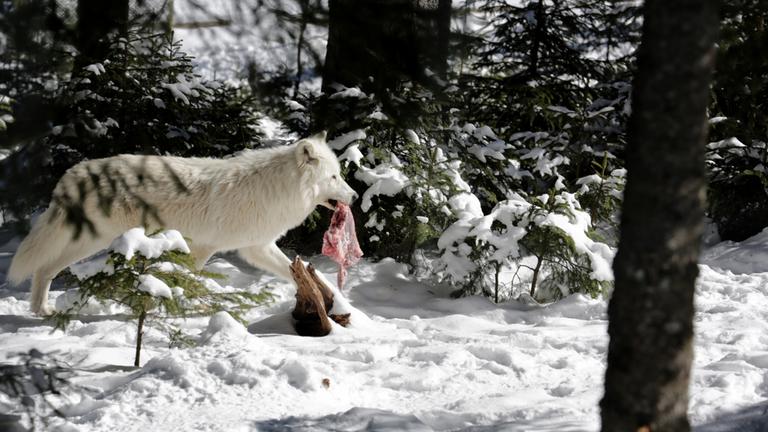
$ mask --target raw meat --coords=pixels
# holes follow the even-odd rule
[[[347,273],[347,268],[357,263],[363,254],[357,239],[354,220],[350,207],[346,204],[339,202],[336,206],[330,225],[323,238],[322,254],[328,256],[339,265],[339,270],[337,280],[339,289],[343,288],[344,281]]]

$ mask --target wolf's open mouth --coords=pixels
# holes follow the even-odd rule
[[[332,210],[335,210],[338,203],[338,201],[334,199],[328,199],[328,200],[322,203],[322,205]]]

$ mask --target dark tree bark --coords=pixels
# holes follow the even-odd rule
[[[127,31],[129,12],[129,0],[78,0],[77,9],[77,46],[79,53],[77,64],[82,66],[91,62],[102,60],[107,54],[109,46],[107,36],[114,32],[124,33]]]
[[[329,0],[329,32],[325,65],[323,71],[323,89],[327,91],[334,82],[350,87],[359,85],[370,91],[388,88],[404,77],[408,79],[419,80],[423,78],[425,66],[437,74],[445,73],[450,25],[451,0],[367,0],[363,2],[355,0]]]
[[[706,111],[718,29],[718,0],[648,0],[645,4],[645,19],[633,95],[633,111],[630,121],[627,154],[628,179],[622,213],[619,249],[614,264],[616,287],[608,310],[610,339],[604,397],[601,403],[603,431],[623,431],[684,432],[690,430],[687,414],[689,374],[693,351],[693,298],[702,231],[705,188],[704,152],[707,133]]]
[[[538,76],[540,49],[543,42],[547,24],[547,16],[543,2],[543,0],[539,0],[535,7],[535,13],[536,25],[534,30],[533,39],[531,43],[530,62],[528,69],[527,80],[533,79]]]
[[[142,311],[138,318],[138,322],[136,344],[135,351],[134,366],[139,367],[140,365],[140,359],[142,342],[144,330],[144,326],[147,315],[146,311]]]

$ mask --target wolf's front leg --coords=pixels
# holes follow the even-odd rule
[[[261,246],[255,246],[244,248],[238,250],[240,256],[250,264],[261,269],[272,273],[288,281],[294,281],[290,269],[291,262],[287,256],[273,243],[272,244]]]

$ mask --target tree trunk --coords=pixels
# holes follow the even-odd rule
[[[536,23],[533,35],[534,39],[531,43],[530,62],[528,68],[528,72],[527,79],[535,79],[538,75],[538,69],[541,46],[544,42],[545,32],[547,24],[547,16],[543,0],[539,0],[535,7],[535,17]]]
[[[81,67],[90,63],[102,61],[107,54],[109,47],[108,36],[112,33],[117,32],[124,35],[127,31],[129,12],[129,0],[78,0],[77,7],[77,48],[79,52],[76,64]]]
[[[536,256],[537,262],[535,267],[533,270],[531,285],[530,290],[530,295],[532,299],[535,299],[535,293],[540,270],[543,263],[543,258],[539,256]]]
[[[143,333],[144,324],[146,319],[147,313],[142,311],[138,318],[137,334],[135,352],[134,366],[139,367],[140,365],[140,358]]]
[[[332,92],[332,85],[336,83],[348,86],[361,86],[368,91],[378,91],[385,88],[392,89],[394,84],[404,78],[418,81],[424,77],[424,69],[428,68],[439,74],[445,72],[448,51],[451,5],[450,0],[429,1],[409,0],[368,0],[361,2],[354,0],[329,0],[329,32],[325,64],[323,71],[323,90]]]
[[[293,98],[297,98],[303,73],[302,62],[301,56],[304,43],[304,34],[306,30],[308,10],[309,6],[307,0],[305,0],[300,2],[301,14],[297,38],[296,57],[296,77],[293,90]]]
[[[175,20],[174,7],[174,0],[168,0],[166,5],[167,15],[166,14],[165,30],[168,37],[172,37],[174,29]]]
[[[711,0],[648,0],[645,4],[645,18],[633,95],[633,112],[630,119],[627,155],[628,179],[622,213],[619,249],[614,264],[616,287],[608,310],[610,339],[604,397],[601,402],[602,431],[623,431],[684,432],[690,430],[687,414],[689,373],[692,356],[694,282],[698,273],[697,263],[703,226],[703,208],[705,192],[704,154],[707,132],[706,109],[718,31],[718,2]]]

